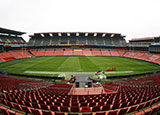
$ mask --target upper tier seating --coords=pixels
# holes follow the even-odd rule
[[[102,33],[37,33],[33,35],[32,35],[29,41],[29,46],[48,46],[60,44],[72,44],[89,45],[99,45],[116,46],[126,46],[126,42],[124,38],[125,37],[120,34]]]
[[[0,43],[3,44],[26,44],[26,43],[22,37],[10,36],[4,35],[0,35]]]

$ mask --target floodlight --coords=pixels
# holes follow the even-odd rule
[[[114,37],[114,34],[111,34],[111,37]]]
[[[62,34],[60,33],[58,33],[58,36],[62,36]]]
[[[102,37],[105,37],[106,35],[106,33],[104,33],[103,32]]]
[[[49,33],[50,37],[53,37],[53,34],[51,33]]]
[[[88,33],[85,33],[85,36],[88,36]]]
[[[92,36],[96,37],[97,35],[97,33],[93,33],[95,34]]]
[[[70,36],[70,33],[67,33],[67,36]]]
[[[41,35],[40,33],[41,37],[45,37],[45,36],[42,32]]]
[[[76,36],[79,36],[79,33],[76,33]]]

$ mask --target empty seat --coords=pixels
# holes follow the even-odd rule
[[[100,106],[94,106],[92,109],[93,112],[100,111]]]
[[[102,106],[102,111],[105,111],[110,109],[110,105],[106,105]]]
[[[109,115],[116,115],[117,114],[117,110],[109,110],[111,111],[107,111],[106,114]]]
[[[60,112],[55,112],[55,115],[66,115],[64,113]]]
[[[87,107],[88,105],[89,104],[85,102],[81,102],[80,105],[82,107]]]
[[[127,113],[129,113],[135,111],[137,106],[132,106],[128,108]]]
[[[92,115],[92,113],[82,113],[82,115]]]
[[[48,105],[40,104],[41,108],[41,109],[48,110],[49,110],[48,107]]]
[[[54,115],[54,112],[50,111],[43,111],[45,110],[42,111],[43,115]]]
[[[56,106],[51,105],[50,108],[52,111],[58,111],[58,107]]]
[[[68,112],[69,110],[68,111],[68,106],[61,106],[60,109],[60,111],[64,112]]]
[[[23,111],[21,105],[14,103],[14,107],[18,110]]]
[[[79,112],[79,107],[77,106],[72,106],[71,108],[71,112]]]
[[[117,115],[122,115],[126,113],[128,108],[121,108],[123,109],[119,109],[117,113]]]
[[[78,113],[68,113],[68,115],[78,115]]]
[[[96,113],[96,115],[105,115],[107,113],[105,112],[100,112]]]
[[[22,110],[27,113],[32,113],[31,109],[29,107],[23,106],[22,105]]]
[[[32,114],[37,115],[42,115],[42,111],[37,109],[32,108],[32,110],[31,108]]]
[[[89,112],[90,111],[90,107],[82,107],[82,110],[80,111],[85,112]]]

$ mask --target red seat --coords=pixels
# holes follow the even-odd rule
[[[139,110],[143,108],[144,104],[143,102],[142,104],[138,104],[138,105],[136,109],[137,110]]]
[[[117,115],[122,115],[126,113],[128,108],[121,108],[123,109],[119,109],[117,113]]]
[[[64,101],[63,106],[68,106],[69,108],[70,104],[69,102],[65,102]]]
[[[111,109],[118,109],[120,105],[121,104],[113,104],[111,107]]]
[[[7,108],[0,106],[0,112],[3,113],[5,114],[3,115],[10,115]]]
[[[56,106],[51,105],[50,108],[52,111],[58,111],[58,107]]]
[[[68,115],[78,115],[78,113],[68,113]]]
[[[32,108],[32,110],[31,108],[32,114],[37,115],[42,115],[42,111],[37,109]]]
[[[106,114],[109,115],[116,115],[117,114],[117,110],[110,110],[112,111],[107,111]]]
[[[96,103],[94,102],[90,102],[89,105],[91,107],[96,106]]]
[[[110,105],[105,105],[102,107],[102,111],[105,111],[110,109]]]
[[[48,110],[49,110],[48,105],[40,104],[41,108],[41,109]]]
[[[120,108],[127,107],[127,103],[126,102],[122,102],[124,103],[121,103]]]
[[[90,107],[82,107],[82,110],[80,111],[85,112],[89,112],[90,111]]]
[[[35,108],[40,108],[40,104],[36,103],[32,103],[32,106]]]
[[[22,110],[27,113],[32,113],[31,109],[29,107],[23,106],[22,105]]]
[[[92,109],[93,112],[100,111],[100,106],[94,106]]]
[[[13,102],[11,102],[7,101],[7,103],[11,110],[11,108],[14,108]]]
[[[72,105],[73,106],[78,106],[78,103],[77,102],[73,102]]]
[[[149,108],[144,110],[144,115],[151,115],[152,109],[153,108]]]
[[[128,108],[127,113],[129,113],[135,111],[137,106],[132,106]]]
[[[148,107],[150,103],[149,101],[147,102],[145,102],[143,108]]]
[[[22,111],[23,111],[21,105],[14,103],[14,107],[19,110]]]
[[[157,105],[156,105],[152,107],[152,110],[150,114],[151,114],[151,115],[160,110],[160,107]]]
[[[55,114],[51,111],[42,111],[43,115],[53,115]]]
[[[59,112],[55,112],[55,115],[66,115],[63,113]]]
[[[96,115],[105,115],[107,113],[103,112],[100,112],[96,113]]]
[[[71,112],[79,112],[79,107],[77,106],[72,106],[71,108]]]
[[[92,115],[92,113],[82,113],[82,115]]]
[[[68,112],[69,111],[67,106],[61,106],[60,109],[60,111],[64,112]]]
[[[89,104],[85,102],[81,102],[80,105],[82,107],[87,107],[88,105]]]

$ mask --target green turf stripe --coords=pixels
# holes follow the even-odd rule
[[[87,72],[89,72],[93,71],[94,72],[100,69],[100,68],[89,59],[87,58],[89,57],[79,57],[81,68]]]
[[[62,71],[63,73],[63,71],[68,72],[81,71],[82,71],[81,66],[79,62],[79,57],[69,57],[63,62],[65,63],[63,63],[59,66],[58,71]]]

